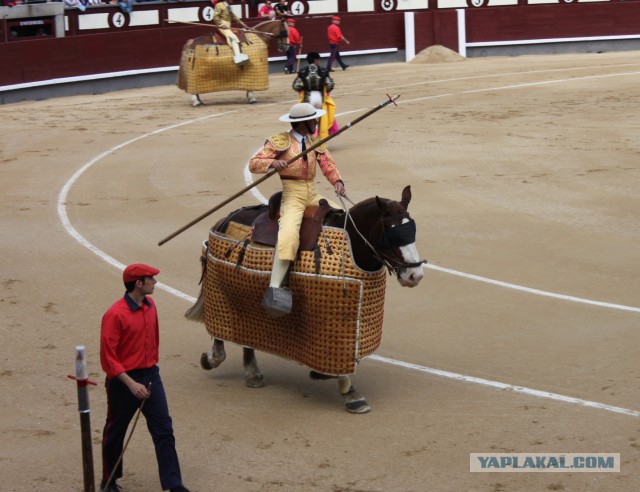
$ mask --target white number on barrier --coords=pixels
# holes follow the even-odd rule
[[[126,19],[123,13],[121,12],[116,12],[115,14],[114,12],[112,19],[112,23],[114,27],[119,28],[123,27],[126,23]]]
[[[214,10],[211,6],[207,6],[202,9],[202,11],[201,15],[203,20],[208,21],[212,21],[214,16]]]
[[[305,5],[303,2],[299,1],[295,1],[290,4],[290,11],[295,15],[302,15],[306,13],[305,10]]]

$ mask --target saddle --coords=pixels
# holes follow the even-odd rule
[[[198,41],[203,40],[210,42],[200,43],[199,44],[227,45],[227,41],[225,36],[216,28],[215,31],[207,35],[202,36],[198,38],[197,37]],[[236,28],[231,28],[231,30],[238,38],[240,43],[248,43],[244,31]]]
[[[282,197],[282,192],[278,192],[270,197],[268,204],[268,210],[264,212],[256,218],[252,225],[253,231],[251,237],[252,241],[261,244],[274,247],[277,241],[278,227],[278,220],[280,216],[280,208]],[[323,222],[326,216],[333,212],[337,212],[337,210],[330,206],[326,200],[322,198],[318,206],[312,206],[307,208],[304,213],[300,231],[300,243],[299,250],[306,251],[313,251],[317,246],[318,238],[321,231]]]

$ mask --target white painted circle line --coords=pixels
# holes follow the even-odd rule
[[[547,399],[584,406],[635,417],[640,417],[640,411],[633,410],[601,403],[558,394],[528,388],[475,377],[462,375],[450,372],[396,360],[376,355],[371,355],[368,358],[392,365],[450,379],[487,386],[502,390],[507,390],[540,398]]]
[[[640,308],[592,300],[540,290],[500,281],[458,271],[443,267],[437,266],[432,264],[428,264],[424,267],[445,273],[495,285],[506,288],[517,290],[531,294],[559,299],[565,301],[581,303],[612,309],[634,312],[640,312]]]
[[[405,362],[376,355],[370,355],[370,359],[404,368],[447,378],[525,394],[536,397],[560,401],[636,417],[640,416],[640,411],[618,407],[576,398],[474,377],[462,375]],[[125,265],[98,248],[81,235],[70,222],[66,209],[66,203],[69,191],[82,174],[105,157],[130,144],[150,136],[199,121],[245,110],[233,110],[205,116],[176,124],[139,136],[116,146],[100,154],[76,171],[65,184],[58,195],[57,210],[61,223],[69,235],[104,261],[121,270],[125,269]],[[448,273],[495,284],[541,295],[558,296],[566,300],[579,299],[541,291],[493,280],[440,267],[428,265],[428,267]],[[193,304],[197,299],[159,281],[156,286],[166,292]],[[604,307],[637,311],[638,309],[595,301],[588,301]],[[266,198],[254,187],[255,195],[261,202],[266,203]],[[251,173],[245,168],[244,176],[246,181],[251,182]],[[343,115],[363,111],[368,108],[341,113]],[[404,101],[404,103],[427,99],[429,97]],[[489,91],[489,88],[477,91],[466,91],[461,93]],[[443,97],[457,95],[452,93],[436,97]],[[495,90],[501,90],[507,87],[502,87]],[[577,79],[565,79],[568,81]]]

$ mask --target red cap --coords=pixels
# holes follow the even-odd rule
[[[332,21],[339,21],[341,20],[339,16],[333,16],[332,19]]]
[[[130,282],[147,277],[151,277],[157,275],[160,271],[157,269],[147,265],[143,264],[133,264],[128,266],[127,266],[123,272],[123,282],[126,283]]]
[[[295,19],[288,19],[287,22],[289,24],[295,24]]]

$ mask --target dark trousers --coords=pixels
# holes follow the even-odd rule
[[[342,60],[339,50],[339,44],[330,44],[330,56],[328,60],[327,66],[326,68],[330,70],[332,67],[334,60],[337,61],[341,68],[345,68],[346,64]]]
[[[285,67],[289,73],[293,73],[295,70],[295,66],[297,58],[296,57],[296,50],[298,49],[298,45],[290,44],[287,53],[287,59]]]
[[[161,485],[164,490],[182,485],[182,481],[178,458],[176,450],[171,418],[169,414],[166,396],[160,376],[158,365],[148,369],[130,371],[126,374],[136,381],[146,386],[151,382],[150,395],[144,404],[142,411],[147,423],[147,427],[153,439],[158,465]],[[107,395],[107,417],[103,432],[102,450],[103,468],[103,481],[108,480],[122,451],[127,429],[142,401],[135,397],[130,391],[125,384],[118,379],[107,379],[105,384]],[[120,462],[113,479],[122,477],[124,462]]]

